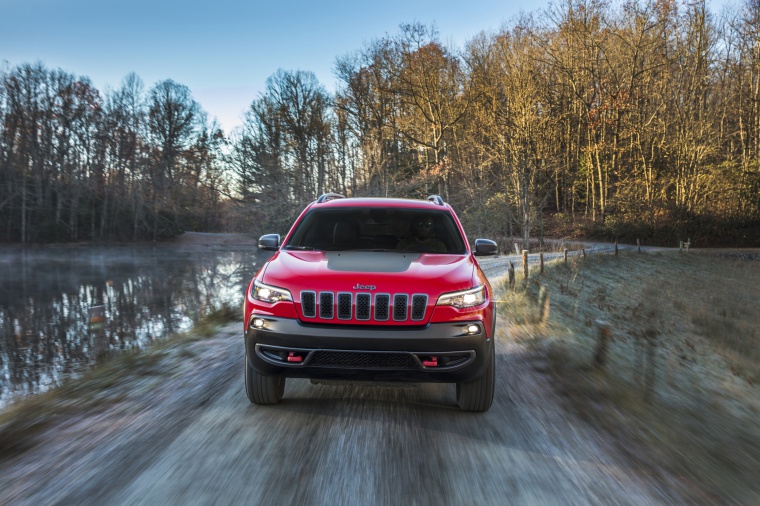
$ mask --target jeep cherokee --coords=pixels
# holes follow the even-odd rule
[[[454,210],[437,195],[424,200],[373,198],[348,198],[335,194],[324,194],[302,212],[282,242],[276,233],[260,237],[259,248],[276,252],[255,275],[248,287],[244,304],[245,386],[250,402],[258,404],[277,404],[283,396],[286,377],[294,378],[456,383],[456,402],[464,411],[487,411],[492,403],[495,380],[495,314],[491,288],[474,256],[497,254],[495,242],[477,238],[473,253]]]

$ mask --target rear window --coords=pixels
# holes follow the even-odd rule
[[[284,245],[284,249],[338,251],[354,250],[414,252],[457,254],[466,254],[465,243],[450,213],[443,211],[361,207],[357,208],[323,209],[312,209],[300,222],[288,242]]]

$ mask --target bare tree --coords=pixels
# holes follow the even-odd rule
[[[198,129],[200,109],[198,104],[194,101],[188,88],[171,80],[165,80],[156,84],[149,93],[149,127],[158,147],[158,157],[153,166],[153,192],[154,220],[153,235],[154,239],[158,236],[162,210],[172,208],[175,186],[175,178],[180,177],[178,159],[190,145]],[[167,224],[172,229],[173,225]]]
[[[266,94],[273,106],[282,127],[282,131],[286,134],[292,162],[292,187],[295,203],[301,207],[314,193],[323,191],[325,165],[324,159],[320,159],[320,153],[324,150],[327,109],[330,103],[328,95],[313,73],[301,71],[291,72],[280,70],[267,80]]]
[[[524,247],[528,248],[531,231],[539,216],[548,197],[547,165],[551,163],[555,121],[552,115],[550,97],[548,93],[549,69],[538,56],[537,49],[531,42],[532,37],[527,28],[517,27],[511,31],[500,33],[485,47],[486,55],[476,59],[483,92],[481,96],[492,117],[483,125],[485,133],[491,140],[490,155],[500,166],[499,176],[506,198],[506,207],[514,209],[520,218],[519,225],[522,232]]]
[[[395,170],[399,165],[399,152],[396,136],[395,125],[398,114],[397,101],[391,90],[391,73],[386,64],[389,60],[388,53],[392,51],[388,39],[371,42],[360,52],[339,58],[336,63],[336,74],[343,83],[337,93],[335,104],[344,120],[342,127],[348,130],[360,149],[352,173],[352,192],[373,195],[386,195],[393,179]]]

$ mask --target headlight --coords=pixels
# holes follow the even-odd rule
[[[440,296],[436,305],[443,306],[447,305],[459,308],[464,308],[477,306],[483,304],[486,300],[486,295],[485,286],[483,285],[475,288],[462,291],[447,293]]]
[[[267,285],[256,280],[251,290],[251,297],[257,300],[269,303],[275,303],[281,301],[292,301],[291,293],[285,289]]]

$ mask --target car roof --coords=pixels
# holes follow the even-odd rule
[[[447,204],[441,205],[428,200],[407,199],[399,198],[338,198],[319,203],[314,203],[309,207],[316,208],[337,208],[356,207],[379,208],[394,208],[417,209],[436,211],[447,210],[451,208]]]

